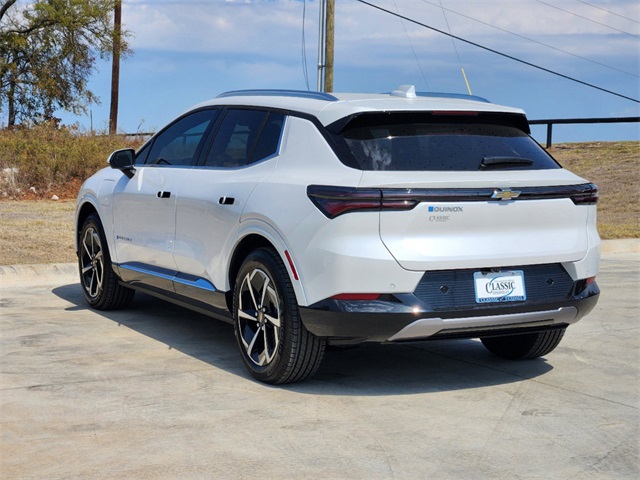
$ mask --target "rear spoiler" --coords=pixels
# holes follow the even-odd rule
[[[527,134],[531,133],[529,123],[525,115],[520,113],[475,111],[459,111],[435,110],[433,111],[404,111],[370,112],[358,112],[343,118],[327,126],[327,130],[335,134],[340,134],[346,129],[367,126],[373,126],[387,124],[418,123],[465,123],[495,125],[507,126],[516,128]]]

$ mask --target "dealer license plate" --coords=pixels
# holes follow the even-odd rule
[[[490,272],[486,273],[480,272],[474,272],[474,278],[475,294],[477,303],[505,302],[522,301],[526,300],[526,295],[523,271],[504,271],[502,272]]]

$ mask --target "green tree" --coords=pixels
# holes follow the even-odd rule
[[[99,99],[88,88],[87,83],[94,71],[97,57],[105,58],[111,54],[114,40],[113,23],[114,0],[0,0],[0,110],[6,112],[9,127],[27,121],[51,118],[55,110],[62,109],[78,114],[85,113],[90,104],[99,103]],[[128,53],[126,33],[119,38],[122,53]]]

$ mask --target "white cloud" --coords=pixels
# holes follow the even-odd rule
[[[200,52],[224,55],[236,55],[239,61],[254,55],[274,59],[299,59],[301,55],[302,17],[302,2],[290,0],[256,1],[130,1],[125,4],[124,21],[135,36],[131,43],[134,49],[157,50],[173,52]],[[553,57],[562,53],[471,20],[475,18],[483,22],[583,56],[593,54],[601,56],[638,55],[638,37],[626,35],[531,0],[487,1],[443,0],[443,7],[465,14],[466,18],[447,11],[447,17],[453,34],[481,43],[485,42],[494,49],[515,47]],[[341,1],[336,5],[336,56],[346,51],[358,62],[377,57],[377,50],[396,51],[401,55],[410,49],[408,35],[414,50],[449,52],[451,42],[447,37],[431,30],[399,19],[355,1]],[[447,27],[441,9],[434,6],[438,0],[374,0],[376,4],[395,12],[398,5],[399,13],[445,31]],[[573,0],[555,2],[560,8],[637,34],[638,24]],[[314,64],[317,45],[317,1],[308,1],[306,27],[307,54]],[[638,2],[619,0],[615,4],[601,3],[602,8],[615,9],[616,13],[636,19],[638,15]]]
[[[131,42],[135,54],[125,62],[122,91],[126,97],[121,110],[132,119],[133,130],[142,116],[152,124],[160,125],[188,106],[227,90],[247,88],[305,88],[301,51],[303,2],[299,0],[181,0],[125,0],[123,14],[124,25],[136,35]],[[344,91],[387,91],[399,84],[414,83],[421,89],[462,92],[466,91],[450,38],[351,0],[338,0],[336,4],[336,89]],[[535,0],[442,0],[444,7],[520,35],[635,74],[639,74],[640,42],[637,37],[626,35],[542,4]],[[497,102],[522,106],[539,118],[604,116],[621,111],[638,114],[637,105],[553,76],[456,41],[457,47],[474,92]],[[554,50],[451,12],[446,13],[453,34],[531,62],[633,97],[638,97],[638,78]],[[446,32],[447,27],[437,0],[369,0],[377,5],[402,14]],[[629,32],[638,33],[638,24],[574,0],[543,0],[558,7]],[[310,87],[314,89],[316,80],[318,0],[306,0],[306,53]],[[637,0],[588,0],[593,4],[637,20],[640,4]],[[108,99],[108,91],[96,93]]]
[[[133,48],[171,51],[250,54],[264,53],[277,56],[278,51],[287,50],[293,39],[298,40],[301,35],[301,18],[302,6],[300,2],[283,1],[250,3],[226,1],[228,2],[136,2],[128,4],[124,12],[126,27],[135,34],[132,44]]]

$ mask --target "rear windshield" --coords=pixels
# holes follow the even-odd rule
[[[359,121],[347,126],[340,134],[361,170],[412,171],[448,171],[505,170],[531,170],[561,168],[528,134],[513,126],[476,123],[473,119],[461,117],[452,123],[422,122],[404,122],[391,121],[374,122],[372,117],[365,122]],[[386,119],[391,120],[387,114]]]

